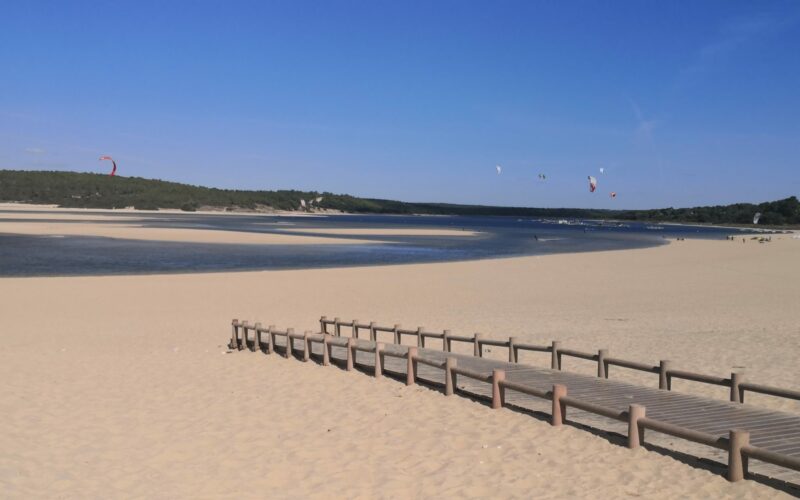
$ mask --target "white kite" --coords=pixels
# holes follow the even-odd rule
[[[306,201],[303,199],[300,200],[301,208],[305,209],[307,205],[306,206]]]
[[[753,220],[753,224],[758,224],[759,221],[762,214],[759,212],[758,212],[754,214]]]
[[[502,167],[500,165],[496,165],[496,170],[498,175],[500,175],[502,171]]]
[[[604,168],[602,167],[600,168],[599,169],[600,174],[604,174]]]

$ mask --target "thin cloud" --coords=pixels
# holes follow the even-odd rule
[[[46,153],[46,150],[40,148],[30,147],[24,150],[26,153],[36,155],[41,155]]]

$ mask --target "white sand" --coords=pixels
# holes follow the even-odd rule
[[[781,236],[770,244],[688,241],[652,249],[441,264],[362,268],[161,276],[0,279],[0,480],[0,498],[348,497],[520,497],[773,498],[784,494],[751,481],[729,484],[721,477],[645,450],[632,452],[575,428],[554,429],[542,421],[506,410],[495,411],[463,398],[447,398],[434,391],[320,366],[249,353],[224,354],[231,317],[314,330],[320,314],[470,333],[478,330],[495,337],[517,335],[531,341],[562,340],[566,346],[582,349],[610,348],[614,355],[645,362],[670,357],[678,367],[725,376],[734,366],[745,365],[751,380],[797,388],[800,351],[800,241]],[[725,396],[721,389],[678,383],[676,389]],[[793,409],[780,399],[748,397],[776,408]],[[568,359],[567,368],[586,366]]]
[[[228,231],[205,229],[167,228],[144,227],[137,225],[104,224],[90,223],[49,223],[41,222],[21,223],[0,221],[0,233],[32,235],[89,236],[154,241],[231,244],[257,244],[261,245],[282,244],[365,244],[378,242],[364,239],[352,239],[329,237],[319,237],[287,234]]]

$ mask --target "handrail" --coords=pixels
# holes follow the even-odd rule
[[[702,444],[712,447],[724,450],[728,448],[728,439],[724,437],[719,437],[706,433],[689,429],[650,418],[645,417],[638,420],[638,425],[642,428],[648,429],[670,435]]]
[[[457,367],[452,367],[452,371],[457,374],[461,375],[477,380],[486,382],[491,381],[493,375],[489,374],[488,376],[482,373],[467,369],[455,366]]]
[[[628,417],[627,411],[622,411],[622,412],[594,404],[582,401],[569,396],[563,396],[559,400],[568,406],[610,418],[616,420],[625,421]]]
[[[798,400],[800,401],[800,391],[796,391],[792,390],[751,383],[743,382],[738,385],[742,392],[747,391],[791,399]]]
[[[570,349],[565,349],[561,348],[563,349],[558,349],[558,354],[568,356],[579,358],[591,361],[597,361],[599,355],[595,354],[592,354]]]
[[[659,366],[654,366],[643,363],[625,360],[618,358],[614,358],[606,357],[605,360],[606,364],[618,366],[627,368],[637,370],[653,373],[659,373]]]
[[[800,458],[793,457],[774,452],[761,448],[747,445],[742,448],[742,452],[751,458],[794,470],[800,471]]]
[[[474,337],[460,336],[452,335],[448,335],[447,338],[449,341],[453,341],[469,343],[474,343]]]
[[[514,346],[519,350],[535,351],[542,352],[552,352],[552,346],[542,346],[533,344],[521,343],[515,343]]]
[[[506,340],[506,341],[487,339],[479,339],[478,342],[479,345],[485,345],[501,347],[509,347],[510,343],[510,342]]]
[[[500,386],[507,390],[511,390],[544,399],[549,399],[553,396],[551,391],[544,391],[517,383],[506,380],[500,382]]]
[[[608,356],[606,350],[601,350],[596,354],[560,347],[558,342],[545,346],[519,342],[511,339],[505,340],[483,338],[477,334],[473,336],[453,335],[446,330],[442,333],[425,331],[422,326],[415,329],[400,328],[400,325],[388,326],[381,326],[372,322],[368,324],[358,322],[358,320],[344,321],[338,318],[331,319],[324,316],[319,319],[323,334],[328,332],[324,329],[324,325],[335,325],[339,334],[338,327],[350,327],[354,329],[369,329],[371,334],[370,340],[374,340],[375,333],[379,332],[394,333],[394,342],[401,340],[403,335],[417,336],[420,348],[425,346],[425,339],[432,338],[443,339],[443,351],[450,351],[452,342],[459,342],[475,345],[474,354],[482,357],[484,345],[509,348],[509,362],[517,362],[519,351],[549,352],[554,354],[550,368],[560,370],[562,358],[566,356],[596,362],[598,366],[598,377],[608,378],[608,367],[616,366],[659,375],[659,388],[670,390],[673,379],[681,379],[731,388],[729,400],[742,403],[746,391],[800,401],[800,391],[753,383],[743,381],[743,374],[732,374],[730,378],[672,369],[668,361],[661,361],[659,365],[654,365]],[[234,330],[232,337],[241,330],[246,334],[250,330],[270,332],[266,329],[257,327],[244,321],[233,320],[231,324]],[[283,332],[273,330],[270,334],[287,335]],[[231,346],[236,344],[232,339]],[[249,339],[247,345],[252,343]]]
[[[434,360],[426,358],[419,356],[415,356],[414,361],[431,367],[443,369],[447,362]]]
[[[670,370],[667,371],[667,376],[671,378],[678,378],[693,381],[710,384],[731,387],[731,378],[718,377],[678,370]]]
[[[455,357],[447,358],[444,362],[419,356],[417,347],[409,347],[405,352],[395,350],[387,351],[381,343],[363,343],[359,345],[353,337],[336,337],[324,331],[297,333],[291,328],[281,332],[272,326],[263,329],[260,323],[251,324],[232,320],[232,345],[249,346],[254,352],[261,341],[260,333],[256,335],[250,347],[247,330],[268,334],[266,354],[272,353],[270,337],[287,336],[287,348],[285,356],[289,358],[294,349],[291,340],[304,339],[303,361],[310,361],[311,343],[323,343],[323,365],[328,365],[330,356],[327,346],[337,345],[347,347],[347,370],[354,368],[356,351],[375,353],[374,375],[379,378],[384,371],[382,357],[406,359],[406,384],[414,384],[417,376],[416,365],[421,364],[445,370],[445,395],[454,394],[455,375],[462,375],[492,385],[492,408],[502,408],[505,404],[505,391],[510,390],[553,401],[551,425],[561,425],[566,415],[566,408],[571,407],[620,421],[628,421],[628,448],[640,447],[646,429],[663,433],[723,450],[728,452],[728,480],[737,481],[745,477],[747,469],[746,457],[800,471],[800,458],[749,445],[750,433],[746,430],[730,430],[728,437],[721,437],[646,417],[644,406],[632,404],[627,411],[616,410],[568,396],[566,385],[554,385],[549,392],[506,380],[506,370],[494,369],[491,375],[457,366]],[[644,364],[606,357],[604,350],[595,355],[569,349],[561,349],[556,341],[549,349],[555,356],[566,355],[660,374],[663,379],[680,378],[731,387],[732,392],[751,391],[800,399],[800,392],[741,382],[739,374],[733,373],[730,379],[703,375],[668,368],[669,362],[665,361],[655,368]],[[519,348],[512,337],[508,342],[482,340],[478,333],[470,341],[478,346],[503,344],[513,348]],[[414,333],[422,336],[423,332],[421,326]],[[240,327],[242,331],[241,339],[237,331]],[[391,373],[404,374],[393,369]],[[360,326],[354,320],[355,329]],[[396,327],[390,331],[400,332]]]

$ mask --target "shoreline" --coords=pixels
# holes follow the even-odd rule
[[[345,212],[334,210],[326,210],[318,212],[307,212],[278,210],[267,212],[259,212],[251,210],[229,211],[224,209],[216,210],[208,210],[186,211],[174,209],[140,210],[128,207],[111,209],[91,208],[74,208],[62,207],[51,204],[36,204],[9,202],[0,202],[0,210],[41,211],[53,210],[69,212],[69,211],[106,213],[151,215],[160,214],[187,215],[214,215],[295,217],[301,217],[322,218],[333,215],[338,216],[375,216],[398,217],[434,217],[438,218],[455,217],[495,217],[499,218],[548,219],[553,217],[538,216],[498,215],[425,214],[419,213],[402,214],[398,213]],[[663,221],[616,219],[602,219],[571,217],[567,219],[628,223],[679,226],[689,227],[726,229],[737,230],[752,229],[757,232],[779,231],[785,234],[800,232],[800,227],[792,226],[760,226],[723,224]]]

